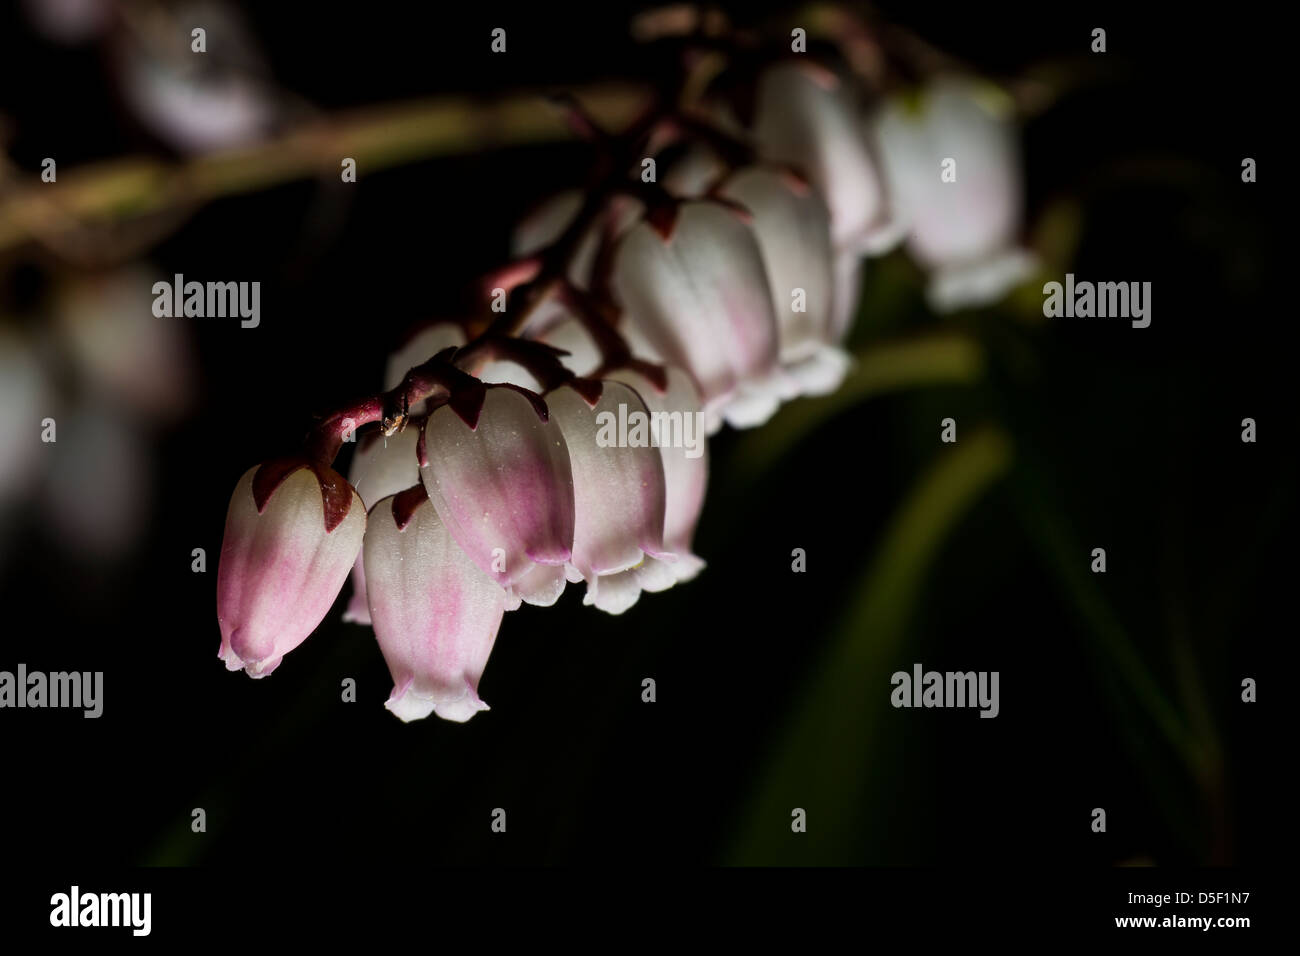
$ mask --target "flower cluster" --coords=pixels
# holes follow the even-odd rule
[[[598,139],[613,170],[586,192],[556,195],[515,230],[516,259],[488,280],[494,302],[508,304],[489,319],[432,323],[391,357],[383,394],[323,420],[302,455],[253,467],[241,478],[230,503],[217,585],[222,660],[256,678],[269,673],[318,626],[351,574],[354,590],[344,620],[371,625],[395,683],[386,706],[404,721],[429,715],[462,722],[484,708],[477,686],[505,615],[525,603],[552,606],[570,583],[585,582],[585,603],[615,615],[627,610],[644,591],[657,592],[694,578],[705,564],[691,549],[707,483],[708,459],[677,440],[697,420],[704,433],[765,423],[784,400],[836,390],[851,364],[843,347],[867,261],[900,244],[931,274],[930,301],[941,310],[997,297],[1023,275],[1028,259],[1015,245],[1020,216],[1016,144],[1008,109],[981,81],[944,77],[865,109],[850,78],[798,56],[755,71],[745,111],[724,96],[657,112],[623,136]],[[349,431],[373,423],[381,426],[360,438],[347,481],[331,465]],[[630,420],[652,423],[639,435],[609,427]]]

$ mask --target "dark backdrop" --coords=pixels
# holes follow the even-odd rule
[[[1286,173],[1276,139],[1291,110],[1282,103],[1275,28],[1226,8],[1196,20],[1183,8],[887,4],[898,21],[996,76],[1074,53],[1084,64],[1091,27],[1109,30],[1106,68],[1025,128],[1030,218],[1065,196],[1081,208],[1075,274],[1154,282],[1154,324],[1141,332],[1121,323],[1032,325],[996,308],[942,320],[924,311],[919,275],[898,255],[882,266],[895,306],[860,318],[854,341],[951,325],[982,337],[990,371],[977,386],[901,391],[831,414],[761,473],[747,465],[763,434],[717,438],[712,485],[696,543],[708,572],[613,619],[581,606],[579,586],[557,608],[509,614],[479,690],[493,708],[464,726],[429,720],[404,726],[381,707],[392,683],[369,630],[339,623],[342,603],[268,681],[227,674],[216,658],[215,567],[230,490],[246,467],[293,447],[312,412],[374,388],[390,346],[411,323],[449,309],[480,269],[504,256],[509,224],[534,200],[581,177],[582,146],[537,146],[412,164],[343,185],[301,182],[205,207],[151,254],[160,270],[261,280],[263,324],[251,333],[228,321],[194,325],[201,402],[159,445],[151,523],[135,553],[107,570],[54,548],[28,519],[3,571],[0,666],[105,671],[105,716],[9,710],[0,716],[5,763],[6,858],[94,863],[408,863],[576,861],[959,863],[1250,862],[1268,857],[1273,834],[1263,806],[1273,772],[1278,646],[1288,640],[1295,449],[1280,227]],[[375,2],[342,15],[313,4],[249,4],[249,16],[280,83],[327,110],[454,91],[474,92],[635,76],[643,55],[625,39],[624,10],[536,5],[517,11]],[[815,674],[839,635],[853,632],[851,608],[891,515],[940,454],[937,420],[957,416],[964,436],[991,422],[1012,438],[1015,464],[951,529],[883,668],[840,683],[849,711],[876,700],[868,725],[830,724],[794,749],[829,773],[772,782],[764,770],[819,684]],[[11,118],[11,156],[28,170],[57,150],[61,165],[161,147],[121,115],[94,51],[63,51],[37,40],[10,9],[0,23],[0,111]],[[1001,715],[889,709],[887,674],[919,660],[928,667],[1001,671]],[[1170,745],[1104,648],[1109,639],[1140,661],[1181,716],[1200,713],[1222,759],[1195,773]],[[831,841],[797,842],[785,814],[754,830],[745,816],[775,787],[775,806],[804,806],[818,829],[841,771],[869,782]],[[51,268],[34,254],[4,270],[7,308],[38,322]],[[1073,589],[1055,546],[1085,564],[1099,543],[1108,549],[1109,573]],[[510,27],[511,55],[489,61],[483,36],[494,25]],[[1261,704],[1238,701],[1244,676],[1261,681]],[[1089,812],[1100,805],[1110,817],[1106,836],[1089,832]],[[1259,159],[1260,183],[1240,183],[1241,157]],[[508,835],[489,832],[491,808],[508,809]],[[1242,445],[1239,421],[1258,419],[1260,443]],[[790,573],[791,548],[808,549],[808,573]],[[192,548],[207,548],[209,573],[190,573]],[[191,808],[207,809],[208,833],[190,833]],[[340,702],[342,678],[358,680],[358,703]],[[656,678],[658,703],[641,703],[640,681]]]

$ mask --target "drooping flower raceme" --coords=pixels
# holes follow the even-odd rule
[[[217,579],[218,615],[222,637],[220,655],[229,670],[244,670],[253,678],[267,675],[316,628],[334,602],[360,550],[367,520],[360,497],[339,474],[326,466],[299,460],[274,462],[250,469],[240,480],[230,501]]]
[[[705,565],[692,548],[709,478],[706,436],[722,426],[759,426],[787,399],[837,389],[850,365],[843,348],[864,278],[864,257],[882,254],[907,235],[907,251],[932,273],[931,301],[942,309],[995,297],[1026,265],[1015,243],[1022,209],[1014,130],[997,100],[974,82],[942,79],[865,115],[848,79],[803,59],[729,77],[704,92],[694,110],[655,107],[620,135],[595,134],[604,155],[589,193],[560,193],[517,227],[512,244],[516,258],[487,274],[492,311],[426,326],[390,357],[382,392],[321,420],[300,458],[275,461],[245,474],[231,500],[218,580],[221,657],[228,667],[263,677],[321,622],[352,565],[355,586],[344,620],[371,623],[395,684],[386,706],[404,722],[429,716],[464,722],[486,708],[477,689],[507,610],[556,604],[568,582],[586,581],[585,604],[619,615],[650,593],[693,579]],[[360,437],[347,483],[328,464],[348,439],[351,415],[383,432]],[[635,166],[653,155],[663,177],[636,180]]]
[[[488,386],[477,421],[466,421],[448,404],[433,411],[425,427],[425,460],[421,465],[421,478],[442,522],[472,561],[510,594],[512,607],[523,601],[541,606],[553,605],[565,587],[564,565],[571,559],[574,536],[574,489],[568,449],[560,427],[546,417],[545,407],[511,386]]]
[[[370,614],[377,640],[395,683],[386,707],[405,722],[432,714],[461,723],[488,706],[478,697],[478,684],[492,648],[508,602],[507,592],[469,559],[447,530],[421,486],[380,500],[370,513],[364,548],[365,573],[370,584]]]

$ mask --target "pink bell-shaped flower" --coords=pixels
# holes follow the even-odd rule
[[[781,401],[798,393],[794,384],[778,366],[778,333],[762,253],[743,212],[721,202],[687,201],[677,206],[671,222],[646,219],[627,232],[616,254],[612,286],[628,314],[628,320],[647,340],[655,356],[689,371],[700,385],[709,432],[717,431],[723,419],[739,428],[761,425],[774,413]]]
[[[375,432],[359,440],[349,473],[349,479],[367,509],[372,508],[381,499],[410,487],[420,481],[417,448],[419,428],[411,426],[386,437]],[[359,554],[351,575],[352,593],[343,616],[345,623],[370,624],[363,559]]]
[[[475,421],[466,421],[448,404],[433,411],[426,425],[421,478],[442,522],[472,561],[510,594],[512,608],[522,601],[546,607],[556,602],[565,585],[565,565],[572,556],[575,516],[573,479],[566,442],[558,425],[548,419],[545,406],[534,396],[507,385],[487,386],[481,409]]]
[[[805,394],[826,394],[838,387],[848,366],[848,358],[832,340],[832,311],[835,288],[829,214],[820,196],[805,182],[789,172],[755,165],[740,170],[723,182],[718,193],[741,204],[752,216],[752,226],[763,256],[778,328],[779,358],[783,368]]]
[[[891,216],[883,178],[849,89],[834,73],[813,63],[787,62],[769,68],[758,81],[753,134],[765,159],[791,165],[803,172],[822,193],[830,213],[832,244],[836,250],[851,248],[874,254],[886,251],[901,238]]]
[[[303,642],[321,621],[336,598],[361,547],[366,525],[365,509],[355,490],[333,468],[296,459],[275,461],[250,469],[240,480],[230,501],[217,579],[218,615],[222,638],[219,656],[230,670],[244,669],[251,677],[266,676],[278,666],[283,656]]]
[[[640,396],[625,384],[610,380],[601,382],[599,396],[593,404],[571,384],[547,393],[547,405],[564,435],[572,466],[575,501],[575,519],[571,577],[587,581],[587,602],[612,613],[620,613],[636,601],[640,589],[608,598],[601,592],[604,579],[639,566],[647,557],[670,557],[663,548],[665,493],[662,459],[652,442],[650,413]]]
[[[639,371],[623,368],[611,372],[610,377],[631,386],[644,401],[652,416],[652,436],[661,456],[665,487],[663,547],[676,556],[671,562],[649,557],[629,573],[640,590],[659,592],[677,583],[693,580],[706,563],[693,553],[693,538],[706,493],[708,474],[708,458],[699,393],[689,375],[676,367],[667,367],[664,389]],[[620,581],[601,581],[603,587],[616,588]]]
[[[1021,225],[1023,187],[1012,105],[1007,95],[986,82],[946,76],[934,81],[912,99],[891,101],[876,118],[874,126],[896,207],[907,228],[907,250],[932,273],[928,296],[933,306],[940,311],[991,303],[1029,275],[1035,265],[1031,254],[1015,245]]]
[[[406,489],[419,482],[419,464],[416,456],[419,428],[407,427],[391,436],[371,434],[358,441],[349,472],[349,480],[360,496],[368,511],[381,499]],[[465,344],[465,334],[459,325],[445,321],[437,321],[424,326],[413,334],[389,357],[384,373],[384,390],[392,389],[402,381],[408,370],[450,347],[459,347]],[[359,553],[351,575],[351,596],[342,618],[344,622],[366,625],[371,624],[367,599],[363,556]],[[410,409],[412,414],[423,414],[427,403],[421,399]]]
[[[508,603],[506,591],[473,563],[452,537],[420,485],[379,501],[370,513],[364,548],[371,618],[375,634],[394,681],[393,691],[385,706],[405,722],[435,714],[442,718],[463,723],[488,706],[478,697],[477,689]]]

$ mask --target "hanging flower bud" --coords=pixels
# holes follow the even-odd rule
[[[829,217],[825,204],[806,182],[788,172],[766,167],[749,167],[736,172],[721,185],[720,194],[741,204],[751,214],[753,230],[762,252],[778,327],[780,364],[804,394],[825,394],[838,387],[848,366],[848,357],[833,343],[831,327],[833,299],[835,289]]]
[[[778,335],[762,253],[742,213],[724,203],[690,200],[677,206],[671,222],[646,219],[629,231],[615,256],[613,289],[656,355],[689,371],[700,385],[709,432],[717,431],[723,419],[738,428],[760,425],[772,415],[782,399],[794,396],[797,387],[778,368]]]
[[[250,144],[272,131],[284,115],[281,95],[274,85],[268,64],[250,27],[232,4],[180,3],[169,9],[139,9],[134,28],[110,31],[107,63],[117,81],[123,102],[138,121],[171,147],[186,153],[202,153]],[[195,56],[190,28],[178,29],[172,24],[187,24],[196,21],[202,24],[208,38],[220,48],[204,56]]]
[[[286,654],[301,644],[327,614],[361,548],[366,523],[365,510],[355,490],[332,468],[295,459],[270,462],[247,471],[236,487],[229,506],[217,579],[218,615],[222,638],[220,656],[230,670],[244,669],[253,678],[272,673]]]
[[[665,493],[662,458],[652,443],[650,412],[635,391],[622,383],[604,380],[594,405],[571,385],[561,386],[546,395],[551,415],[564,434],[571,461],[575,502],[575,517],[572,568],[587,584],[587,603],[617,614],[630,606],[626,592],[613,602],[605,600],[601,585],[606,576],[621,573],[641,564],[646,557],[667,557],[663,544]],[[629,596],[635,602],[639,590]]]
[[[725,178],[729,167],[714,149],[703,143],[692,143],[684,149],[682,155],[669,165],[663,177],[663,186],[672,195],[679,198],[697,199],[707,196],[716,184]],[[726,127],[729,117],[719,117],[719,125]]]
[[[395,684],[386,707],[405,722],[435,714],[444,719],[463,722],[488,707],[477,695],[478,684],[496,638],[507,603],[507,593],[469,559],[453,539],[420,485],[379,501],[371,511],[364,546],[364,561],[370,586],[369,604],[376,637]]]
[[[1015,246],[1022,216],[1022,181],[1011,103],[999,89],[973,80],[950,77],[939,79],[910,99],[896,98],[876,118],[875,127],[888,178],[900,216],[907,222],[907,250],[925,267],[933,271],[929,294],[932,304],[942,311],[994,301],[1029,274],[1034,263],[1029,253]]]
[[[420,481],[417,454],[419,427],[409,426],[390,436],[372,433],[359,440],[349,473],[349,480],[368,510],[381,499],[410,487]],[[359,554],[351,574],[352,593],[342,619],[346,622],[366,625],[371,624],[367,598],[363,556]]]
[[[488,386],[478,417],[467,422],[448,404],[435,409],[426,424],[421,478],[441,520],[474,563],[510,593],[513,607],[521,600],[543,606],[553,605],[564,589],[564,565],[571,558],[574,535],[574,491],[568,451],[559,427],[549,420],[540,400],[510,386]]]
[[[418,427],[407,427],[391,436],[372,434],[359,439],[349,472],[349,480],[360,496],[368,511],[382,498],[406,489],[420,481],[417,448],[420,431]],[[402,346],[390,355],[385,370],[383,388],[388,391],[400,384],[408,371],[448,348],[464,346],[466,339],[463,329],[452,321],[437,321],[421,328],[408,338]],[[367,625],[371,623],[367,598],[363,554],[358,554],[351,575],[351,596],[342,617],[343,622]],[[428,401],[422,400],[413,404],[409,411],[411,415],[424,414]]]
[[[791,165],[802,171],[823,194],[830,214],[833,247],[837,250],[852,248],[876,254],[886,251],[901,238],[889,212],[883,180],[848,87],[832,72],[813,63],[782,63],[767,70],[759,81],[755,110],[754,135],[764,159]]]
[[[693,553],[693,538],[704,501],[708,477],[708,458],[699,393],[689,375],[676,367],[667,367],[664,389],[639,371],[623,368],[611,372],[610,377],[634,388],[651,413],[654,440],[658,447],[664,472],[665,500],[663,547],[676,556],[671,562],[649,557],[633,571],[640,589],[653,592],[665,590],[673,584],[692,580],[706,563]]]

